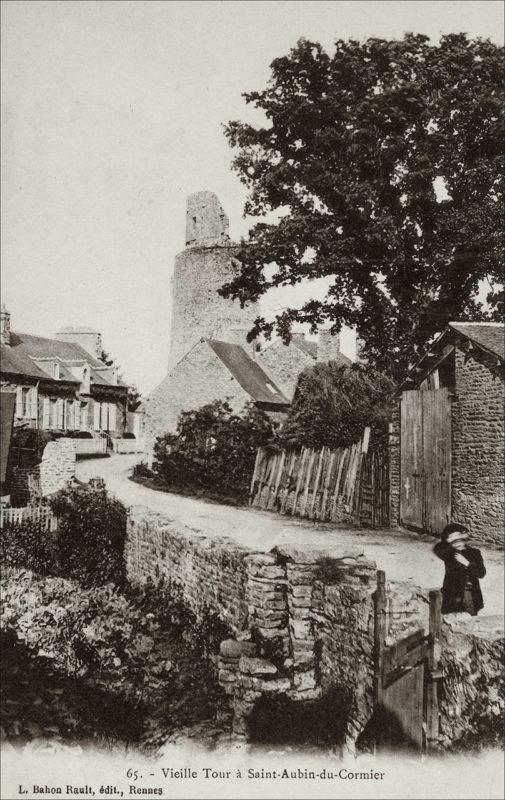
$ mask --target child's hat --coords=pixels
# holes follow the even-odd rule
[[[442,533],[442,538],[445,542],[449,543],[453,543],[457,541],[465,541],[469,539],[468,533],[468,529],[465,525],[457,523],[449,523],[444,529]]]

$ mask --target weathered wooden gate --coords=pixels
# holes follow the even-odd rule
[[[440,646],[441,610],[442,595],[439,591],[430,591],[429,622],[429,632],[419,629],[392,645],[386,645],[387,629],[387,603],[385,573],[380,570],[377,574],[377,590],[375,596],[375,634],[374,709],[376,743],[378,747],[407,745],[421,752],[436,750],[438,746],[439,730],[438,685],[441,674],[439,668]]]
[[[434,390],[412,390],[403,392],[401,403],[401,458],[400,481],[400,517],[403,524],[435,534],[440,533],[450,520],[451,506],[451,411],[449,395],[446,388]]]
[[[380,449],[372,450],[364,455],[361,464],[357,518],[362,525],[373,527],[387,527],[389,523],[389,461],[387,447],[385,446]]]

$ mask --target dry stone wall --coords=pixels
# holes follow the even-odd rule
[[[164,578],[180,585],[186,602],[198,617],[210,609],[227,624],[234,636],[222,642],[216,664],[220,683],[233,709],[233,731],[238,738],[251,738],[256,708],[281,699],[309,710],[320,701],[326,706],[341,697],[334,714],[340,715],[341,746],[352,750],[373,716],[374,634],[374,593],[376,586],[376,568],[359,549],[319,551],[276,546],[270,553],[257,553],[224,538],[210,538],[142,508],[134,508],[130,515],[126,551],[127,573],[132,584]],[[444,671],[444,690],[440,698],[442,745],[449,748],[472,733],[495,724],[504,707],[501,660],[503,653],[503,622],[461,614],[445,617],[442,627],[442,660]],[[428,630],[428,596],[418,588],[407,583],[391,582],[387,583],[387,613],[386,644],[392,644],[420,627]]]
[[[75,476],[76,464],[76,459],[75,448],[72,440],[63,438],[48,443],[44,450],[41,463],[39,467],[40,485],[41,495],[45,497],[53,494],[66,486],[71,479]]]
[[[504,375],[493,371],[480,358],[479,354],[467,355],[456,349],[456,394],[452,404],[452,518],[468,524],[474,537],[479,540],[503,545],[505,528],[504,522],[505,510],[505,394]]]

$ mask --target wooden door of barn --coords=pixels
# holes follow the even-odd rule
[[[434,390],[413,390],[403,392],[401,402],[401,452],[400,485],[400,517],[403,524],[435,534],[440,533],[450,520],[451,504],[451,411],[449,394],[446,388]]]
[[[377,590],[375,594],[375,656],[374,679],[374,737],[376,746],[386,748],[407,746],[419,752],[433,751],[438,748],[439,726],[438,683],[442,674],[439,669],[442,595],[439,591],[430,592],[429,623],[428,635],[420,628],[391,645],[386,644],[388,632],[385,573],[380,570],[377,574]]]

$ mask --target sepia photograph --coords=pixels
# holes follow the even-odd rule
[[[0,633],[0,751],[2,800],[236,799],[505,800],[504,538],[505,530],[505,106],[504,3],[491,0],[1,0]]]

